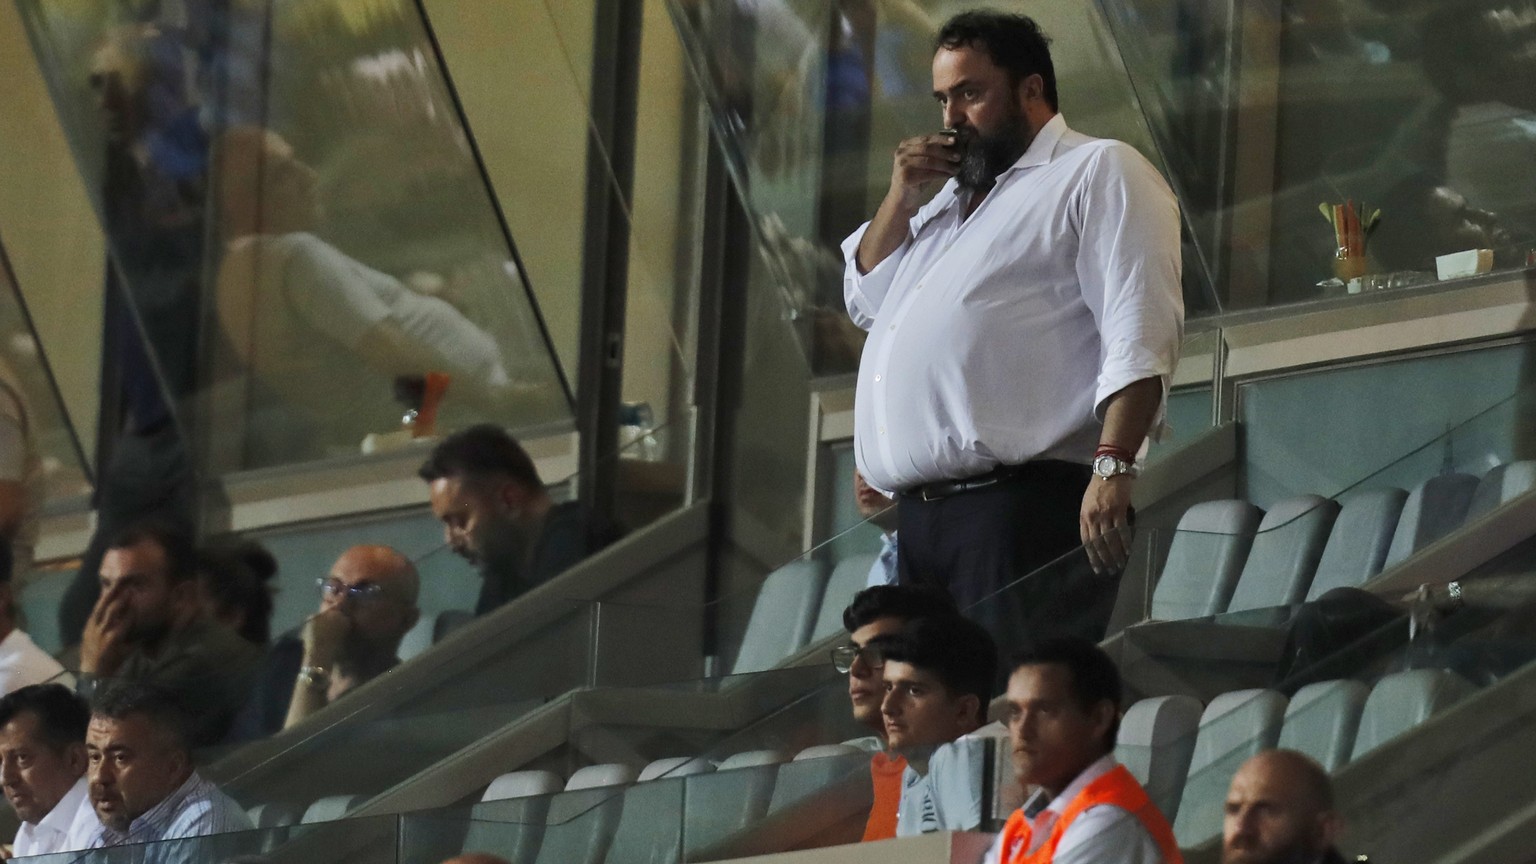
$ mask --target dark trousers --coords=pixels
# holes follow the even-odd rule
[[[929,585],[947,590],[964,613],[988,628],[1005,657],[1033,640],[1073,634],[1096,641],[1102,638],[1118,592],[1118,577],[1094,575],[1080,546],[1079,512],[1091,475],[1089,466],[1057,461],[1040,461],[1027,464],[1020,475],[989,486],[930,500],[904,492],[898,500],[898,567],[901,583]]]

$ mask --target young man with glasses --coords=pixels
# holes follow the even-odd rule
[[[871,731],[872,735],[856,743],[877,751],[870,762],[874,802],[863,840],[877,840],[895,836],[896,814],[907,762],[902,753],[886,750],[885,721],[880,709],[885,696],[882,674],[883,660],[871,644],[880,637],[896,634],[911,621],[930,616],[958,616],[948,593],[927,588],[904,586],[875,586],[859,592],[844,612],[843,620],[850,639],[830,652],[835,669],[847,675],[853,720]]]
[[[402,639],[420,617],[417,605],[420,578],[413,564],[402,554],[388,546],[364,545],[351,547],[338,558],[328,575],[317,580],[321,595],[319,611],[305,623],[302,636],[303,652],[295,675],[284,727],[290,726],[400,663],[398,651]]]

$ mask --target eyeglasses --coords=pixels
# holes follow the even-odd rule
[[[871,669],[881,669],[884,664],[884,658],[876,649],[849,643],[831,649],[830,654],[833,665],[840,673],[848,673],[858,659],[862,659],[865,665]]]
[[[334,577],[320,577],[315,581],[323,597],[335,599],[346,599],[360,603],[371,602],[383,597],[383,586],[373,583],[363,583],[356,585],[350,585]]]

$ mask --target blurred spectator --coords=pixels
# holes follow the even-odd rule
[[[400,412],[394,401],[395,377],[441,371],[451,375],[450,398],[461,398],[483,411],[500,412],[542,397],[543,390],[516,383],[494,338],[444,299],[414,290],[405,281],[366,266],[315,235],[321,212],[315,172],[297,158],[291,146],[276,134],[258,127],[237,127],[224,132],[217,149],[219,229],[225,242],[216,288],[218,320],[231,347],[259,384],[249,410],[258,464],[324,456],[336,446],[358,446],[368,434],[396,429]]]
[[[265,547],[252,540],[231,539],[223,542],[212,543],[197,552],[197,569],[201,608],[205,617],[225,625],[256,646],[265,647],[269,640],[273,601],[270,585],[278,570],[277,561]]]
[[[881,706],[888,748],[907,758],[894,825],[894,836],[912,836],[946,828],[975,829],[980,821],[980,789],[974,781],[966,791],[974,806],[953,808],[958,819],[964,809],[975,817],[969,825],[939,825],[936,803],[939,798],[937,783],[954,774],[946,765],[968,759],[967,751],[948,745],[983,725],[997,672],[997,651],[993,640],[980,625],[956,614],[913,619],[896,633],[872,639],[869,647],[883,658],[884,697]]]
[[[290,726],[400,663],[397,653],[403,636],[416,624],[420,614],[417,604],[419,577],[415,567],[404,555],[387,546],[354,546],[342,554],[321,584],[320,610],[304,624],[300,655],[288,679],[292,692],[284,726]]]
[[[1226,797],[1222,849],[1222,864],[1290,864],[1297,861],[1312,864],[1343,864],[1344,860],[1333,844],[1342,823],[1334,805],[1331,782],[1326,771],[1311,758],[1292,750],[1269,750],[1250,758],[1235,774]]]
[[[1104,860],[1174,864],[1183,860],[1170,826],[1129,771],[1115,761],[1113,754],[1120,717],[1121,683],[1119,673],[1110,657],[1089,641],[1077,637],[1044,641],[1015,658],[1006,693],[1012,759],[1017,779],[1029,794],[1021,808],[1012,814],[984,860],[988,864],[1014,864],[1018,862],[1079,862]]]
[[[868,520],[882,531],[881,549],[875,562],[872,566],[866,583],[868,587],[897,584],[897,565],[896,505],[893,499],[868,484],[856,469],[854,475],[854,490],[858,511],[861,518]]]
[[[86,625],[81,646],[79,691],[91,699],[104,679],[117,678],[146,683],[166,691],[192,720],[189,738],[196,747],[220,742],[251,691],[260,651],[225,626],[202,618],[189,538],[174,528],[152,522],[128,528],[112,542],[102,560],[100,579],[102,593]]]
[[[875,733],[861,742],[879,750],[872,756],[870,768],[873,794],[873,803],[863,839],[869,841],[894,837],[903,778],[907,765],[904,755],[885,749],[885,731],[881,705],[884,698],[884,685],[881,677],[884,661],[869,645],[879,637],[897,634],[908,622],[927,616],[956,614],[948,593],[918,586],[889,586],[881,585],[860,591],[843,613],[843,623],[849,635],[848,641],[832,650],[833,666],[849,676],[848,684],[853,720]]]
[[[85,736],[91,712],[83,700],[59,683],[24,687],[0,698],[0,786],[21,822],[11,850],[13,858],[86,849],[100,827],[87,795]]]
[[[483,615],[555,576],[616,540],[622,532],[574,501],[556,504],[545,488],[529,455],[503,428],[485,423],[455,433],[442,440],[417,472],[428,484],[433,513],[444,525],[445,540],[455,552],[479,568],[484,581],[475,611]]]
[[[0,696],[30,685],[43,683],[63,674],[65,670],[54,658],[35,644],[27,633],[17,627],[17,607],[13,589],[11,568],[14,558],[6,552],[4,544],[0,542]]]
[[[42,468],[33,433],[29,408],[24,397],[22,387],[15,374],[4,362],[0,360],[0,540],[9,544],[11,561],[7,564],[12,579],[23,585],[29,575],[38,531],[38,512],[45,494]]]
[[[116,682],[102,690],[94,703],[86,737],[90,799],[101,823],[90,848],[97,848],[184,838],[252,829],[252,824],[239,804],[196,773],[191,752],[191,718],[181,709],[179,697],[139,682]]]

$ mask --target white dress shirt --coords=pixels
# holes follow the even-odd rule
[[[1053,864],[1162,864],[1164,859],[1156,842],[1134,814],[1113,805],[1106,804],[1087,808],[1076,817],[1063,834],[1052,857]],[[1092,782],[1115,768],[1117,764],[1112,754],[1107,754],[1084,770],[1047,805],[1036,810],[1039,792],[1026,801],[1023,809],[1028,817],[1033,811],[1030,852],[1039,847],[1049,836],[1054,825],[1075,797]],[[983,864],[999,864],[1001,833],[983,859]]]
[[[99,828],[94,810],[90,805],[87,778],[82,776],[48,814],[36,823],[22,822],[14,839],[12,858],[61,852],[82,850],[89,847],[91,836],[84,836],[86,827],[92,828],[91,835]],[[89,826],[80,820],[88,816]]]
[[[855,412],[855,442],[858,467],[872,486],[888,491],[984,473],[1000,465],[1054,458],[1087,464],[1092,458],[1107,398],[1138,380],[1160,376],[1166,390],[1177,359],[1182,333],[1180,225],[1176,200],[1159,172],[1129,144],[1074,133],[1058,114],[1044,126],[1020,159],[998,177],[996,185],[970,217],[962,220],[965,197],[953,179],[911,220],[908,240],[867,274],[859,274],[856,254],[868,222],[845,241],[845,301],[853,322],[869,331],[858,373]],[[1162,407],[1153,425],[1153,438],[1161,433]]]
[[[44,683],[59,677],[62,684],[73,687],[73,678],[63,679],[65,670],[55,659],[36,645],[24,631],[14,628],[0,643],[0,697],[26,686]]]

